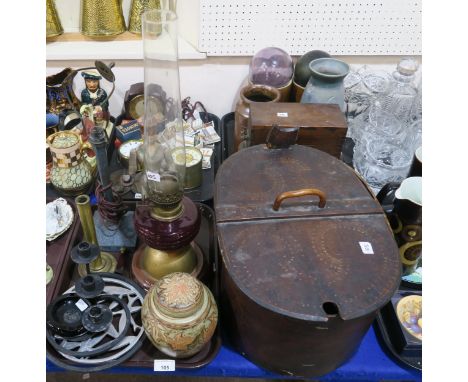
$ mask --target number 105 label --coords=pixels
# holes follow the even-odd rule
[[[162,372],[175,371],[175,360],[154,360],[154,371],[158,372]]]

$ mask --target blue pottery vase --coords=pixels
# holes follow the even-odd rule
[[[342,61],[332,58],[320,58],[310,62],[309,67],[312,74],[307,84],[301,99],[301,103],[315,103],[338,104],[342,112],[345,112],[344,89],[343,81],[349,71],[349,65]]]

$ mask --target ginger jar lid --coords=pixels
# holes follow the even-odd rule
[[[194,277],[187,273],[176,272],[168,275],[160,279],[154,287],[153,300],[158,309],[167,316],[181,318],[190,316],[200,309],[203,302],[203,297],[204,289],[202,284]]]

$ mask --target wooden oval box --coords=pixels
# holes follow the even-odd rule
[[[222,263],[221,275],[222,285],[221,309],[223,325],[236,349],[259,366],[282,374],[304,377],[316,377],[330,372],[346,361],[356,350],[375,317],[377,310],[388,302],[399,285],[401,273],[398,251],[392,234],[380,205],[352,169],[330,155],[313,148],[296,145],[280,149],[269,149],[263,144],[242,150],[228,158],[219,169],[216,179],[214,201]]]

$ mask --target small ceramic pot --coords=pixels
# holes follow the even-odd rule
[[[216,328],[218,317],[218,311],[213,295],[207,287],[191,275],[177,272],[166,276],[156,282],[145,297],[142,308],[142,321],[146,334],[155,347],[166,355],[177,358],[183,358],[191,356],[200,351],[210,340]]]

